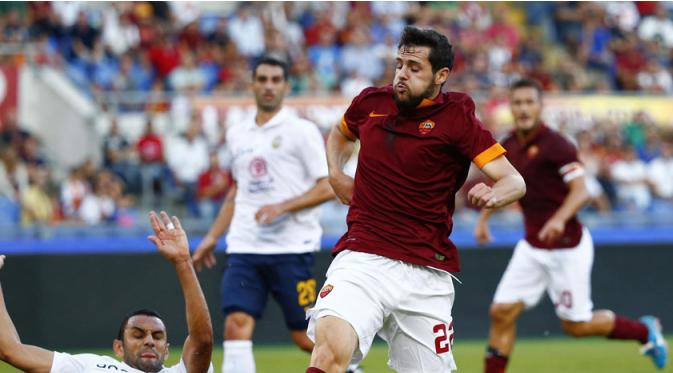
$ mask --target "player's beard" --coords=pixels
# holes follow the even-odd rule
[[[400,112],[408,112],[418,107],[422,101],[426,98],[430,98],[434,92],[435,88],[434,84],[430,83],[426,89],[419,95],[415,96],[411,95],[408,96],[408,99],[402,100],[398,95],[397,91],[393,90],[393,96],[397,106]],[[407,85],[408,93],[410,91]]]

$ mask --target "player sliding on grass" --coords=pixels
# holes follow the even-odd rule
[[[140,372],[185,373],[204,373],[213,371],[211,360],[213,335],[210,318],[206,302],[193,268],[186,235],[176,217],[170,218],[165,212],[161,212],[161,218],[153,212],[149,215],[154,234],[148,238],[155,244],[160,254],[174,266],[182,289],[186,307],[186,316],[189,334],[184,343],[180,363],[167,369],[162,365],[168,356],[167,331],[161,318],[155,311],[141,310],[131,313],[123,320],[117,337],[113,342],[113,350],[121,362],[110,357],[91,354],[80,354],[74,355],[46,350],[35,346],[22,344],[6,308],[3,295],[0,290],[0,359],[23,371],[38,373],[69,373],[102,371],[136,373]],[[3,267],[5,256],[0,254],[0,269]]]
[[[343,372],[350,361],[357,362],[364,358],[377,334],[389,343],[389,366],[399,372],[424,372],[441,373],[457,369],[452,356],[453,324],[451,313],[455,294],[450,272],[459,271],[458,253],[450,238],[455,195],[464,182],[472,161],[495,182],[492,188],[481,183],[469,192],[469,199],[478,206],[499,207],[515,201],[526,192],[523,179],[503,155],[504,150],[475,116],[475,104],[467,94],[441,91],[454,64],[452,48],[445,36],[434,31],[407,27],[400,38],[393,86],[367,88],[354,99],[339,125],[332,129],[327,145],[330,182],[341,201],[350,205],[347,219],[348,231],[334,247],[335,258],[327,273],[327,279],[314,308],[310,310],[309,334],[316,342],[307,373]],[[362,142],[354,179],[343,173],[342,168],[350,156],[356,138]]]
[[[667,346],[662,336],[659,321],[651,316],[642,317],[639,321],[631,320],[607,310],[593,311],[591,296],[591,271],[594,254],[593,243],[589,231],[581,225],[576,216],[577,211],[586,203],[588,196],[586,189],[583,168],[578,159],[576,148],[559,133],[549,128],[541,121],[542,93],[538,83],[524,78],[511,86],[510,105],[514,120],[514,130],[502,143],[507,151],[507,157],[523,176],[527,186],[527,195],[520,200],[525,222],[525,238],[518,243],[508,266],[497,288],[490,311],[491,321],[489,344],[485,361],[485,373],[504,373],[515,339],[516,320],[522,311],[537,304],[546,290],[554,304],[564,332],[574,337],[605,336],[609,338],[639,340],[643,346],[642,352],[651,357],[658,368],[663,368],[667,359]],[[491,240],[487,224],[492,209],[484,209],[475,230],[475,235],[480,244]]]

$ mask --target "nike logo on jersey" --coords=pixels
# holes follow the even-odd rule
[[[388,115],[389,114],[380,114],[376,113],[373,111],[369,113],[369,117],[373,118],[376,117],[384,117]]]

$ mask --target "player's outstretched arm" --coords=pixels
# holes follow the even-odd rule
[[[347,175],[343,171],[343,167],[350,158],[354,150],[354,140],[344,134],[340,124],[337,124],[331,131],[328,137],[326,145],[326,150],[329,173],[329,182],[340,201],[345,204],[350,204],[353,192],[353,178]]]
[[[523,197],[526,191],[526,186],[523,178],[515,168],[510,163],[505,156],[500,156],[485,164],[481,169],[488,177],[496,182],[490,187],[483,183],[476,184],[468,193],[468,199],[475,205],[482,208],[498,208],[509,204]]]
[[[34,346],[22,344],[7,310],[1,288],[0,289],[0,360],[4,361],[18,369],[27,372],[42,373],[46,373],[50,372],[55,354],[51,351]],[[4,265],[5,256],[0,254],[0,271]]]
[[[201,271],[204,265],[208,268],[212,268],[216,263],[216,259],[213,253],[218,239],[228,228],[231,222],[234,211],[237,188],[237,184],[234,182],[228,192],[216,218],[209,230],[197,247],[193,256],[194,265],[197,271]]]
[[[188,327],[188,336],[183,346],[182,359],[189,372],[206,373],[210,367],[213,344],[213,333],[211,321],[206,301],[195,273],[190,255],[187,237],[177,217],[170,218],[163,210],[158,217],[154,212],[150,212],[150,220],[154,235],[148,237],[155,245],[162,256],[174,265],[183,293],[186,309],[186,316]]]
[[[550,219],[545,224],[541,229],[537,237],[544,242],[551,244],[562,236],[565,228],[565,223],[577,213],[588,201],[589,197],[584,176],[578,176],[567,182],[569,191],[563,203]]]

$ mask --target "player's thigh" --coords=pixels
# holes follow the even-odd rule
[[[313,275],[312,269],[314,262],[314,256],[311,252],[302,254],[291,254],[275,255],[273,265],[269,267],[268,280],[272,294],[280,306],[283,312],[286,324],[290,330],[305,330],[308,324],[306,320],[306,311],[315,304],[316,296],[316,281]]]
[[[447,372],[457,369],[452,353],[454,330],[454,324],[452,316],[452,309],[455,297],[451,275],[445,272],[421,268],[412,276],[408,276],[405,292],[405,298],[387,319],[379,335],[389,343],[389,358],[388,365],[398,372],[410,373],[423,372]]]
[[[540,255],[548,254],[532,247],[524,240],[520,240],[515,247],[514,252],[496,289],[493,302],[505,304],[523,302],[527,308],[533,307],[538,303],[549,283],[549,278],[545,268],[541,261]]]
[[[267,296],[269,290],[266,283],[257,268],[260,259],[258,255],[240,254],[230,254],[227,259],[221,283],[220,296],[221,294],[221,307],[222,311],[225,316],[234,311],[242,311],[252,316],[256,319],[260,318],[265,308]]]
[[[589,233],[586,229],[578,246],[574,248],[558,250],[553,253],[555,262],[549,270],[550,276],[550,285],[548,291],[549,296],[555,307],[556,312],[560,319],[571,321],[589,321],[592,317],[593,303],[591,299],[591,272],[593,264],[594,252],[593,242]]]
[[[352,363],[356,363],[360,361],[366,356],[377,333],[382,326],[387,310],[385,303],[388,293],[376,272],[383,269],[377,261],[381,264],[390,259],[362,253],[345,251],[338,254],[328,269],[326,282],[319,292],[315,306],[308,311],[309,321],[307,333],[312,340],[316,342],[316,325],[318,319],[328,316],[333,316],[345,321],[351,326],[357,335],[358,341],[358,347],[353,355]]]

